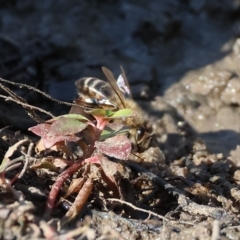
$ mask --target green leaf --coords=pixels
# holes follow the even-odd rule
[[[99,140],[102,141],[108,138],[115,136],[119,134],[125,134],[129,132],[130,131],[130,127],[126,126],[122,126],[122,128],[118,130],[114,130],[108,127],[105,128],[102,132]]]
[[[91,109],[85,110],[87,113],[93,115],[93,116],[102,117],[105,119],[113,119],[127,117],[132,117],[137,115],[136,111],[133,110],[129,108],[124,108],[126,109],[121,109],[117,111],[108,110],[104,109]]]
[[[90,114],[94,116],[100,117],[107,118],[114,114],[115,112],[110,110],[102,109],[90,109],[88,110],[84,110],[89,114]]]
[[[115,112],[110,110],[106,110],[106,114],[105,115],[106,117],[110,117],[115,114]]]
[[[128,108],[124,108],[126,109],[121,109],[115,112],[112,115],[104,117],[107,118],[112,119],[116,118],[131,117],[135,116],[137,115],[136,111],[133,110]]]

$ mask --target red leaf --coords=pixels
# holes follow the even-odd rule
[[[131,142],[126,136],[122,135],[118,135],[111,138],[109,138],[103,142],[98,142],[100,141],[95,142],[95,147],[103,153],[111,157],[124,160],[128,159],[129,156],[131,152]]]
[[[69,118],[66,118],[62,117],[54,122],[51,126],[50,132],[51,130],[51,135],[54,136],[70,135],[75,134],[82,131],[82,130],[86,128],[88,124],[86,123],[81,122],[77,120]]]
[[[29,130],[36,134],[37,135],[43,137],[48,133],[50,132],[51,125],[49,124],[48,124],[42,123],[44,124],[39,124],[28,129]]]
[[[83,123],[77,120],[69,118],[65,118],[63,117],[58,119],[50,125],[45,123],[29,128],[29,130],[36,134],[36,135],[41,136],[42,140],[43,143],[45,148],[50,148],[56,144],[56,143],[64,141],[70,141],[75,142],[79,140],[80,138],[73,135],[81,131],[86,128],[88,124],[87,123]]]

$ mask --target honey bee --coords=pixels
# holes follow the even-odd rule
[[[79,79],[75,82],[79,98],[76,101],[76,103],[82,105],[86,109],[93,109],[98,108],[108,110],[116,111],[120,109],[129,108],[135,110],[138,116],[130,117],[126,118],[122,120],[123,123],[131,128],[129,137],[133,144],[133,151],[138,152],[142,152],[148,148],[152,138],[151,129],[147,127],[147,122],[144,116],[143,110],[140,107],[132,98],[132,96],[127,78],[123,68],[121,68],[122,72],[116,81],[115,78],[110,70],[105,67],[102,67],[102,70],[106,77],[108,82],[102,80],[97,78],[91,77],[87,77]]]

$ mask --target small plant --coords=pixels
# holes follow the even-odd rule
[[[79,98],[73,103],[67,103],[57,100],[35,88],[24,84],[14,83],[8,80],[0,79],[0,86],[9,96],[0,95],[4,99],[21,104],[28,114],[30,116],[40,124],[30,128],[29,130],[41,137],[36,147],[36,152],[40,152],[49,153],[49,150],[63,153],[61,158],[59,155],[45,157],[30,166],[31,169],[46,168],[56,172],[60,172],[51,189],[48,197],[45,215],[45,219],[49,219],[53,210],[58,205],[57,201],[60,197],[59,191],[64,192],[64,199],[73,194],[76,195],[75,200],[65,215],[64,222],[71,220],[82,210],[93,190],[97,189],[96,185],[101,185],[105,190],[101,192],[102,200],[111,197],[124,199],[124,191],[120,185],[122,179],[129,181],[129,177],[124,165],[109,160],[109,157],[121,160],[128,159],[134,145],[134,156],[137,148],[142,153],[143,149],[147,149],[152,138],[151,129],[147,129],[145,125],[145,120],[142,109],[133,101],[127,79],[123,69],[117,81],[109,69],[102,67],[103,72],[109,82],[94,78],[81,78],[75,82],[78,92]],[[56,102],[74,107],[81,110],[81,114],[69,114],[57,117],[42,109],[30,105],[22,98],[18,96],[1,82],[27,88],[38,92]],[[0,173],[0,179],[5,180],[4,175],[10,163],[7,157],[1,166]],[[35,110],[40,111],[51,117],[49,121],[44,121],[36,114]],[[132,141],[127,137],[130,134]],[[79,150],[77,155],[75,149]],[[28,164],[26,162],[25,172]],[[92,87],[93,81],[93,85],[98,87]]]
[[[57,117],[28,129],[42,138],[37,145],[37,150],[41,151],[49,149],[61,151],[67,156],[71,156],[71,152],[68,147],[68,142],[74,142],[81,148],[83,153],[81,157],[74,161],[67,161],[68,168],[61,173],[53,185],[48,197],[46,210],[44,215],[47,220],[50,216],[52,211],[56,203],[57,196],[65,181],[81,168],[85,166],[85,169],[81,177],[72,181],[66,193],[65,198],[74,192],[78,192],[74,202],[65,215],[64,221],[68,221],[74,218],[80,212],[87,201],[91,193],[94,186],[94,181],[97,172],[91,171],[91,164],[101,166],[102,173],[106,179],[107,184],[115,196],[120,196],[120,191],[114,177],[115,171],[121,171],[121,166],[114,162],[109,161],[104,155],[123,160],[127,160],[131,152],[131,142],[126,135],[129,129],[120,123],[111,124],[110,120],[133,117],[137,114],[131,109],[122,109],[117,111],[113,111],[101,109],[94,109],[87,112],[92,115],[95,120],[91,121],[87,118],[78,114],[69,114]]]

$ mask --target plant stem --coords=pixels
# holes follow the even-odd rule
[[[94,126],[95,134],[95,140],[89,147],[82,157],[81,159],[80,159],[75,163],[59,175],[56,181],[53,185],[48,197],[46,209],[44,215],[44,219],[48,220],[50,218],[52,210],[53,210],[56,199],[59,192],[65,180],[75,173],[81,167],[87,162],[91,163],[91,158],[90,158],[93,153],[95,149],[95,141],[98,141],[102,132],[108,122],[108,121],[100,117],[95,117],[97,121],[95,128]]]

